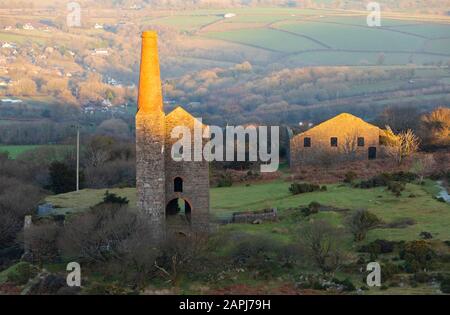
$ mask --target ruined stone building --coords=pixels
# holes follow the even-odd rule
[[[343,159],[347,158],[352,159],[376,159],[379,153],[381,128],[372,125],[357,117],[347,113],[343,113],[339,115],[295,136],[291,139],[290,150],[290,163],[292,168],[298,168],[305,164],[324,161],[326,159]]]
[[[141,62],[138,101],[138,109],[136,117],[137,195],[138,208],[148,216],[158,237],[164,235],[167,219],[183,217],[190,226],[204,224],[209,212],[209,166],[207,161],[175,161],[171,156],[172,145],[179,139],[171,139],[171,132],[175,126],[185,126],[193,130],[195,118],[180,107],[166,115],[164,111],[156,32],[143,32],[142,40]],[[195,148],[192,144],[191,148],[193,156]]]

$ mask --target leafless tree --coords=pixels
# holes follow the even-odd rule
[[[403,163],[404,159],[414,154],[418,150],[420,142],[418,137],[414,134],[412,130],[408,129],[407,131],[400,132],[399,134],[395,134],[389,126],[387,126],[383,136],[383,142],[386,146],[386,153],[396,161],[400,165]]]
[[[301,241],[312,257],[315,264],[325,273],[335,273],[342,265],[345,255],[342,245],[342,241],[343,235],[342,231],[332,226],[329,222],[323,220],[319,220],[313,222],[304,229],[301,230],[299,236]]]
[[[161,248],[161,254],[159,258],[155,263],[155,265],[164,277],[166,277],[171,284],[177,285],[181,274],[190,270],[195,270],[195,263],[201,264],[201,261],[198,260],[200,253],[206,249],[207,241],[208,238],[206,233],[190,231],[192,232],[177,234],[170,234]]]

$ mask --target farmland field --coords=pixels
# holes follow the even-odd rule
[[[28,152],[35,150],[39,148],[45,148],[54,149],[57,156],[63,156],[65,152],[71,148],[73,146],[67,145],[0,145],[0,153],[2,152],[6,152],[8,153],[10,158],[15,159],[22,154]]]
[[[433,197],[436,191],[436,183],[429,180],[425,186],[408,184],[406,190],[399,199],[383,188],[365,189],[352,188],[339,184],[329,185],[327,192],[317,192],[294,196],[289,193],[290,182],[276,181],[275,182],[245,186],[237,186],[226,188],[211,188],[211,213],[216,218],[228,218],[235,211],[258,210],[275,207],[279,210],[281,215],[289,215],[293,208],[307,205],[314,201],[327,205],[332,205],[339,208],[353,210],[364,208],[368,209],[387,222],[407,217],[415,220],[418,224],[402,229],[377,229],[369,233],[369,240],[380,238],[395,240],[415,240],[421,231],[430,231],[437,239],[446,240],[450,238],[450,205],[438,201]],[[83,191],[47,197],[46,201],[54,205],[59,213],[83,211],[101,202],[106,190],[98,190],[88,189]],[[136,192],[134,188],[127,188],[123,189],[109,189],[109,191],[128,198],[130,202],[130,206],[134,208],[136,203]],[[316,219],[322,218],[340,226],[343,213],[330,211],[317,214]],[[263,232],[266,227],[247,225],[246,229]],[[280,221],[279,225],[291,227],[292,223]],[[412,194],[415,198],[409,198]]]
[[[21,154],[25,152],[33,150],[39,147],[38,145],[0,145],[0,152],[7,152],[12,159],[14,159]]]
[[[305,10],[284,8],[244,9],[231,10],[236,16],[228,19],[220,18],[225,11],[212,10],[188,11],[178,15],[152,20],[152,24],[170,25],[176,28],[192,31],[191,36],[219,40],[248,47],[258,48],[273,54],[294,54],[285,60],[299,66],[310,65],[377,65],[379,52],[386,54],[385,65],[420,64],[450,60],[450,19],[443,17],[436,22],[425,16],[412,16],[393,14],[382,18],[381,27],[367,27],[367,15],[355,11]]]

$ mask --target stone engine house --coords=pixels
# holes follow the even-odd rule
[[[188,127],[193,135],[195,118],[179,106],[166,116],[164,112],[157,43],[158,39],[156,32],[147,31],[142,34],[142,44],[138,102],[138,110],[136,116],[137,197],[138,209],[148,216],[154,230],[155,236],[159,238],[163,237],[170,219],[184,220],[190,226],[203,226],[209,214],[209,165],[207,161],[176,161],[171,157],[172,145],[179,139],[171,139],[171,133],[174,127],[181,126]],[[192,157],[196,146],[192,145]]]
[[[302,164],[306,164],[318,161],[325,155],[329,157],[343,158],[344,157],[373,160],[377,158],[380,150],[380,141],[381,129],[376,126],[372,125],[357,117],[347,113],[343,113],[293,137],[290,143],[290,164],[292,168],[299,168]]]

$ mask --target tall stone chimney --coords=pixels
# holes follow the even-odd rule
[[[160,239],[164,236],[165,212],[166,205],[165,194],[165,163],[164,156],[165,122],[165,115],[163,111],[163,102],[158,55],[157,38],[156,32],[147,31],[142,34],[142,44],[140,74],[138,100],[138,109],[136,117],[136,151],[137,203],[138,209],[148,216],[154,232],[155,238]]]
[[[138,101],[138,111],[146,113],[148,112],[163,111],[163,104],[161,83],[157,41],[158,41],[157,33],[152,31],[147,31],[142,34],[141,62]]]

